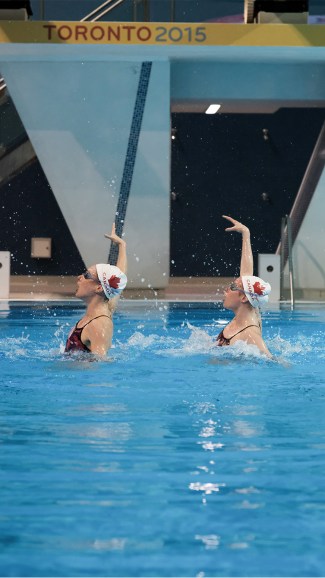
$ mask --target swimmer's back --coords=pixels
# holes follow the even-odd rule
[[[70,333],[67,339],[65,348],[65,352],[82,351],[91,352],[87,345],[83,343],[81,337],[83,329],[93,321],[101,317],[106,317],[111,319],[111,316],[107,315],[100,315],[95,317],[86,323],[81,327],[77,327],[80,321],[80,319]]]

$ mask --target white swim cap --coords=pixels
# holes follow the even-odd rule
[[[127,278],[125,274],[118,267],[107,264],[96,264],[96,268],[98,277],[105,294],[108,299],[112,298],[121,294],[127,283]]]
[[[250,303],[254,307],[263,306],[268,302],[269,294],[271,291],[271,287],[269,283],[264,281],[260,278],[255,276],[242,276],[241,278],[244,290]]]

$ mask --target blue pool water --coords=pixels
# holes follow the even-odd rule
[[[325,310],[271,311],[264,317],[264,335],[269,348],[282,362],[276,363],[262,359],[254,349],[241,344],[233,348],[214,348],[213,338],[231,316],[216,305],[124,302],[116,315],[114,345],[109,362],[89,362],[86,357],[66,357],[61,352],[68,329],[83,315],[78,305],[71,307],[38,305],[12,308],[0,312],[1,366],[1,452],[0,567],[2,576],[321,576],[325,573],[324,431],[325,399]]]

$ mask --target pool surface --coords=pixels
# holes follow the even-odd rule
[[[232,348],[214,348],[213,339],[231,316],[218,306],[198,303],[124,302],[115,316],[114,346],[108,361],[90,362],[87,355],[68,356],[61,353],[69,328],[84,314],[80,306],[13,306],[0,312],[1,368],[1,448],[0,569],[4,576],[325,576],[324,430],[325,400],[325,308],[266,312],[263,323],[265,342],[280,362],[267,361],[243,342]]]

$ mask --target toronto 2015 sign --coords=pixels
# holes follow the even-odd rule
[[[64,42],[70,41],[75,42],[98,42],[119,43],[123,44],[128,43],[200,43],[204,43],[207,37],[205,26],[175,26],[169,27],[160,25],[155,27],[143,25],[139,26],[128,24],[104,24],[89,26],[82,24],[71,25],[67,24],[59,25],[50,23],[42,25],[47,35],[47,41],[51,41],[60,40]]]

